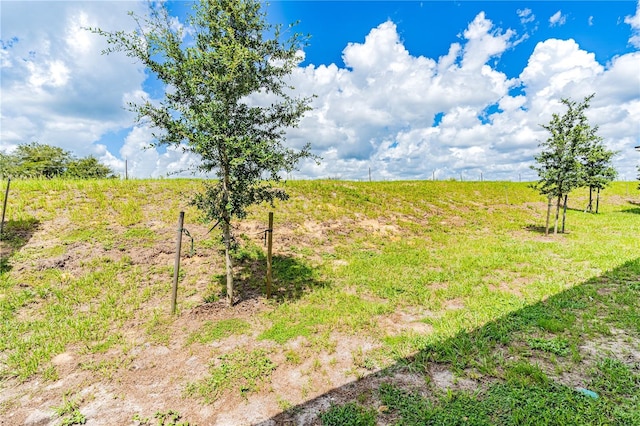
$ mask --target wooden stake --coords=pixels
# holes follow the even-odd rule
[[[564,198],[563,209],[562,226],[561,233],[565,233],[565,228],[566,216],[567,208],[568,194],[565,194]]]
[[[556,209],[554,227],[554,235],[556,235],[558,230],[559,213],[561,204],[562,196],[563,195],[558,195],[556,203]]]
[[[0,238],[1,240],[3,229],[4,223],[8,197],[9,193],[9,189],[11,180],[12,179],[8,178],[7,184],[3,206],[2,215],[2,219],[0,223]]]
[[[234,291],[233,272],[233,268],[231,256],[231,231],[230,224],[227,220],[223,220],[223,236],[225,243],[225,253],[226,275],[227,301],[229,307],[232,307],[234,302]]]
[[[184,217],[184,213],[182,210],[179,215],[178,227],[177,234],[176,253],[174,267],[174,273],[172,293],[171,304],[171,313],[175,315],[176,309],[177,291],[181,252],[181,246],[183,229]]]
[[[271,296],[272,276],[272,247],[273,225],[273,212],[269,212],[268,226],[267,233],[267,264],[266,287],[266,296],[268,300]]]
[[[548,236],[549,232],[550,215],[552,206],[552,197],[550,196],[548,196],[548,207],[547,211],[546,222],[545,235]]]

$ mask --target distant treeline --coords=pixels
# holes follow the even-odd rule
[[[74,157],[71,153],[58,147],[33,142],[26,144],[22,144],[11,154],[0,153],[0,177],[23,178],[54,178],[58,177],[76,179],[115,178],[114,170],[99,162],[94,156],[79,158]]]

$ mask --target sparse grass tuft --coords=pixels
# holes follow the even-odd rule
[[[69,426],[76,425],[85,424],[87,420],[85,415],[79,411],[79,402],[75,399],[68,399],[65,397],[62,404],[53,408],[54,413],[61,418],[60,426]]]
[[[159,411],[154,414],[153,419],[141,417],[138,413],[133,416],[133,421],[136,422],[136,425],[143,426],[150,426],[154,425],[159,426],[196,426],[187,421],[181,421],[182,417],[180,413],[176,411],[172,410],[165,411]]]
[[[241,349],[234,352],[222,355],[212,363],[210,370],[210,376],[200,381],[189,384],[186,388],[186,394],[203,398],[208,404],[218,399],[222,392],[229,389],[235,389],[243,395],[258,390],[261,384],[268,380],[276,366],[270,359],[264,350],[256,350],[248,352]]]
[[[376,426],[376,414],[375,410],[364,408],[354,403],[348,403],[343,405],[333,405],[319,416],[322,422],[322,425],[329,426]]]
[[[550,339],[540,338],[533,338],[527,339],[528,344],[532,349],[536,349],[551,353],[557,355],[562,356],[566,356],[570,354],[569,347],[569,343],[567,339],[555,337]]]
[[[243,320],[235,318],[228,319],[222,320],[216,322],[208,321],[203,324],[200,329],[187,337],[187,344],[198,342],[204,344],[208,343],[228,337],[232,335],[242,334],[250,329],[250,324]]]

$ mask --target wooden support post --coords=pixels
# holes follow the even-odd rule
[[[183,230],[184,217],[184,213],[182,210],[179,215],[178,227],[177,234],[176,253],[174,267],[174,273],[172,293],[171,302],[171,313],[175,315],[176,309],[177,292],[178,284],[178,280],[180,264],[181,250],[181,246]]]
[[[273,221],[273,212],[269,212],[268,220],[267,239],[267,263],[266,286],[266,296],[268,300],[271,296],[272,276],[272,253]]]
[[[550,215],[552,206],[552,197],[550,194],[548,197],[548,206],[546,220],[545,235],[548,236],[549,232]]]
[[[567,210],[568,194],[565,194],[564,198],[563,209],[562,226],[561,233],[565,233],[565,229],[566,215]]]
[[[11,180],[12,179],[8,178],[6,190],[3,204],[2,217],[0,224],[0,240],[2,237],[3,229],[7,204],[8,197],[9,193],[9,189]]]

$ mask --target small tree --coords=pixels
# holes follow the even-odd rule
[[[567,107],[567,111],[562,115],[554,113],[549,124],[541,126],[550,133],[549,139],[540,144],[542,152],[534,157],[537,164],[530,167],[538,173],[539,179],[534,186],[543,195],[556,198],[556,209],[554,227],[554,235],[558,230],[558,223],[560,208],[564,204],[563,224],[562,229],[564,233],[564,226],[568,195],[570,191],[583,185],[584,177],[584,167],[581,161],[587,154],[590,143],[595,135],[590,126],[584,113],[594,95],[590,95],[580,103],[567,99],[561,99],[561,103]]]
[[[194,5],[194,14],[188,18],[189,29],[185,31],[171,19],[164,5],[150,6],[149,17],[135,17],[139,29],[132,32],[107,32],[97,28],[91,31],[105,36],[111,47],[103,53],[121,51],[139,60],[169,88],[160,103],[147,102],[130,105],[140,121],[144,119],[161,132],[154,135],[160,145],[177,145],[200,156],[202,171],[215,173],[219,179],[205,184],[205,191],[196,195],[193,202],[204,214],[206,218],[221,225],[225,250],[228,302],[233,304],[232,233],[232,219],[245,217],[247,207],[255,203],[288,198],[285,192],[272,186],[283,173],[292,171],[299,160],[311,156],[308,145],[299,152],[283,147],[285,130],[296,125],[309,106],[310,98],[292,98],[286,79],[300,60],[296,54],[304,39],[295,33],[285,42],[281,41],[281,27],[268,24],[259,0],[201,0]],[[265,95],[271,101],[267,107],[248,101],[251,95]]]
[[[71,158],[71,154],[59,147],[33,142],[32,143],[19,145],[14,154],[16,173],[20,176],[25,177],[43,177],[48,178],[59,177],[65,172],[66,166]]]
[[[594,135],[597,130],[597,126],[592,129],[593,133],[591,140],[592,143],[585,155],[582,164],[584,172],[584,185],[589,187],[589,202],[586,211],[592,212],[593,196],[593,191],[597,189],[596,208],[595,210],[598,214],[599,204],[600,191],[616,178],[617,172],[611,163],[612,159],[617,153],[607,149],[602,143],[602,138]]]
[[[113,170],[107,166],[102,164],[93,156],[77,159],[69,152],[59,147],[33,142],[28,144],[22,144],[11,154],[0,154],[0,177],[31,178],[50,178],[59,177],[85,179],[114,177]]]
[[[15,159],[11,155],[5,154],[0,152],[0,179],[5,179],[3,178],[11,177],[16,175],[15,166]]]
[[[102,164],[93,156],[71,160],[67,165],[64,175],[65,178],[80,179],[91,179],[114,178],[115,176],[112,169],[107,166]]]

